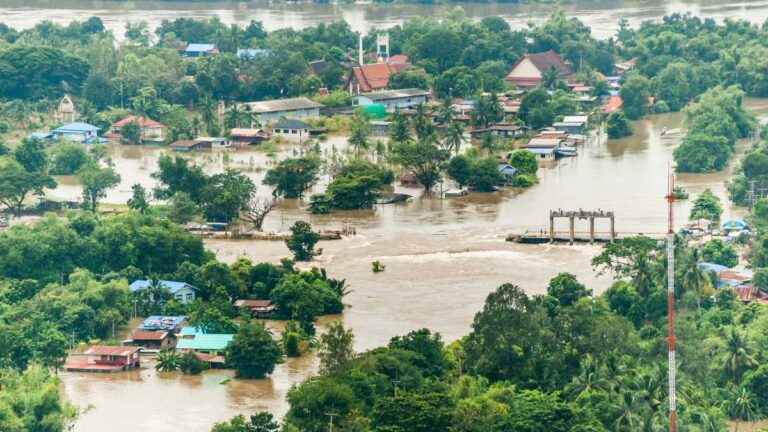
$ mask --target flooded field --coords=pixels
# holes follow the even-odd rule
[[[513,282],[532,294],[545,292],[548,280],[559,272],[568,271],[599,293],[610,285],[610,278],[596,276],[589,262],[600,246],[528,246],[504,242],[507,233],[545,227],[549,209],[565,208],[602,209],[616,211],[618,232],[662,233],[666,225],[666,174],[677,139],[661,136],[661,130],[679,128],[682,117],[680,113],[649,117],[634,124],[636,135],[625,139],[607,141],[603,135],[580,149],[579,157],[561,160],[539,170],[540,184],[520,193],[510,190],[446,200],[420,196],[420,190],[396,188],[417,197],[407,203],[378,207],[375,211],[339,213],[312,217],[298,201],[286,201],[266,219],[266,230],[285,230],[297,219],[309,220],[316,228],[337,228],[347,223],[357,227],[357,235],[340,241],[320,242],[324,252],[312,265],[326,267],[332,276],[346,279],[352,291],[344,300],[349,306],[341,319],[356,332],[356,349],[363,350],[387,343],[390,337],[426,326],[442,333],[447,341],[466,335],[487,294],[502,283]],[[207,432],[215,421],[266,409],[280,416],[287,410],[286,391],[316,371],[316,359],[310,356],[281,364],[268,380],[225,381],[232,373],[212,370],[199,377],[159,376],[148,363],[142,371],[113,375],[62,373],[67,397],[85,411],[76,424],[76,432],[98,432],[108,425],[111,432],[164,431]],[[110,147],[112,158],[125,180],[106,200],[122,204],[128,197],[131,183],[139,182],[150,188],[155,183],[150,176],[163,149],[117,146]],[[276,261],[290,254],[282,242],[208,240],[205,244],[223,260],[232,261],[243,254],[255,261]],[[230,166],[244,168],[258,182],[271,158],[263,152],[250,151],[193,155],[212,172],[223,169],[227,160]],[[679,183],[693,196],[709,187],[727,203],[724,183],[733,167],[721,173],[679,176]],[[321,144],[324,152],[342,151],[346,140],[338,136]],[[58,197],[76,197],[80,188],[72,182],[51,193]],[[686,220],[691,202],[676,203],[678,226]],[[760,114],[768,107],[764,100],[751,100],[747,103]],[[377,259],[386,265],[385,273],[373,274],[370,263]],[[276,151],[277,158],[299,150],[287,143]],[[726,205],[724,218],[744,212]],[[748,146],[741,142],[739,152]]]

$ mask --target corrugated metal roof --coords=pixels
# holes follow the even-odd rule
[[[294,130],[305,129],[309,129],[310,125],[302,121],[294,119],[284,119],[279,120],[274,126],[275,129],[290,129]]]
[[[185,50],[187,52],[207,52],[215,50],[216,48],[214,44],[207,44],[193,43],[189,43]]]
[[[89,355],[99,355],[122,356],[128,356],[140,350],[140,347],[114,346],[92,346],[85,351],[84,354]]]
[[[230,344],[234,337],[234,334],[210,334],[198,333],[192,338],[182,338],[177,341],[176,349],[182,350],[185,349],[195,350],[218,351],[224,350]]]
[[[149,316],[137,327],[143,330],[174,330],[183,323],[187,316]]]
[[[385,90],[368,93],[364,93],[360,95],[374,101],[405,98],[421,96],[429,96],[429,91],[416,88],[407,88],[409,89]]]
[[[85,123],[79,122],[75,122],[68,124],[64,125],[54,130],[53,132],[63,133],[72,132],[95,132],[101,129],[96,126]]]
[[[166,288],[173,294],[187,287],[193,290],[197,290],[195,287],[184,282],[183,282],[161,280],[157,282],[162,286]],[[150,287],[153,281],[147,280],[137,280],[129,285],[129,289],[133,292],[145,289]]]
[[[255,102],[249,102],[245,104],[249,107],[251,111],[258,114],[263,113],[267,113],[319,108],[324,106],[305,97],[298,97],[296,98],[281,99]]]

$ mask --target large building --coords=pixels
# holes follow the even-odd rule
[[[368,93],[360,94],[355,97],[353,103],[358,106],[366,106],[376,104],[383,105],[387,111],[391,112],[399,109],[414,107],[426,102],[429,95],[429,91],[412,88],[411,89],[391,90],[386,90]]]
[[[526,88],[531,88],[539,86],[544,76],[545,72],[554,68],[559,79],[566,79],[573,74],[569,65],[555,52],[551,50],[546,52],[540,53],[526,54],[515,63],[506,78],[507,81],[519,87]]]
[[[296,97],[298,98],[281,99],[265,101],[244,103],[255,116],[262,125],[275,123],[282,118],[301,119],[315,119],[320,117],[320,108],[324,106],[305,97]]]

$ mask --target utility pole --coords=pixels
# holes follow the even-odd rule
[[[674,256],[675,248],[674,243],[675,239],[673,219],[674,189],[674,174],[670,171],[668,180],[669,186],[668,194],[666,198],[668,202],[668,230],[666,242],[667,256],[667,293],[668,335],[667,339],[668,345],[668,387],[669,409],[669,432],[677,432],[676,415],[676,383],[675,320],[675,290],[674,286],[675,264]]]
[[[331,413],[326,413],[326,414],[329,418],[329,432],[333,432],[333,418],[339,414]]]

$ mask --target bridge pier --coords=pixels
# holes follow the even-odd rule
[[[594,244],[595,236],[595,220],[594,216],[590,216],[589,220],[590,226],[590,244]]]
[[[569,220],[570,228],[569,232],[570,236],[570,245],[573,245],[575,240],[575,217],[574,215],[570,215]]]
[[[610,241],[616,241],[615,220],[615,216],[613,212],[607,212],[602,210],[594,211],[587,211],[580,209],[577,211],[565,211],[560,209],[556,211],[550,210],[549,215],[549,242],[555,242],[555,218],[568,218],[569,222],[569,236],[568,240],[571,245],[575,243],[575,220],[576,218],[589,220],[589,240],[592,245],[595,241],[595,219],[601,218],[610,220]]]

